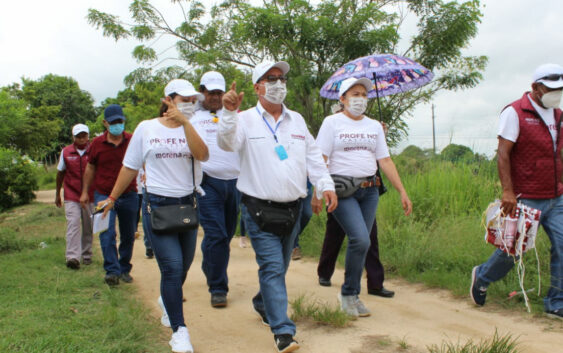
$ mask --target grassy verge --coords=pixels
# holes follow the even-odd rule
[[[2,286],[0,299],[3,304],[0,308],[0,352],[168,352],[169,348],[161,346],[160,339],[155,340],[160,334],[159,325],[134,297],[134,288],[126,285],[111,289],[103,283],[103,271],[98,248],[94,249],[95,256],[93,265],[83,267],[78,271],[67,269],[64,260],[65,243],[64,238],[65,221],[63,211],[46,205],[31,204],[0,215],[0,227],[14,233],[23,246],[10,248],[0,255],[0,282]]]
[[[467,297],[471,271],[473,267],[486,261],[495,248],[484,242],[484,229],[481,224],[482,215],[489,203],[501,196],[500,187],[493,162],[483,162],[479,164],[455,164],[443,161],[429,160],[422,164],[399,158],[395,158],[403,182],[414,205],[413,213],[409,218],[403,215],[398,194],[392,187],[380,200],[377,213],[380,253],[388,277],[399,276],[414,282],[421,282],[431,287],[450,289],[455,296]],[[525,254],[524,261],[526,266],[525,289],[535,288],[535,293],[529,293],[533,311],[538,314],[543,312],[543,297],[549,287],[549,276],[550,242],[542,229],[538,234],[536,245],[541,265],[538,273],[534,251]],[[508,293],[520,290],[515,269],[514,269],[502,280],[493,284],[488,291],[487,304],[493,303],[525,311],[521,295],[508,300]],[[316,257],[320,254],[325,230],[326,214],[313,217],[299,240],[304,254]],[[344,265],[345,244],[339,255],[339,265]],[[538,281],[541,281],[542,294],[538,295]]]
[[[57,172],[56,165],[53,165],[46,168],[42,167],[38,168],[38,180],[39,190],[51,190],[56,188],[56,176]]]

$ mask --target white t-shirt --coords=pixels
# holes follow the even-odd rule
[[[342,113],[338,113],[325,118],[322,124],[317,137],[316,142],[323,154],[328,157],[328,166],[331,174],[335,174],[356,177],[365,177],[374,175],[377,170],[377,161],[390,156],[382,126],[378,121],[369,118],[365,116],[360,120],[353,120]]]
[[[156,119],[142,121],[136,128],[128,146],[123,162],[124,166],[131,169],[140,170],[145,164],[146,186],[147,192],[168,197],[182,197],[193,193],[194,184],[192,178],[191,155],[183,127],[170,128],[163,125]],[[202,176],[200,162],[195,159],[195,185],[200,185]],[[205,136],[198,128],[194,126],[201,137]]]
[[[143,188],[145,188],[145,186],[143,180],[143,176],[145,173],[144,168],[140,168],[138,171],[137,178],[136,177],[137,190],[138,194],[143,194]]]
[[[520,129],[518,116],[515,110],[511,105],[501,112],[499,119],[499,124],[498,135],[512,142],[516,142],[518,138]],[[548,127],[554,143],[554,148],[556,148],[555,144],[557,136],[557,128],[555,123],[554,108],[549,108],[547,109],[540,106],[528,95],[528,98],[536,111]]]
[[[239,154],[235,152],[226,152],[217,145],[217,138],[218,122],[214,122],[212,114],[207,110],[202,110],[197,111],[191,121],[195,125],[199,125],[200,129],[205,131],[206,135],[206,144],[209,150],[209,157],[208,161],[202,163],[203,172],[212,177],[224,180],[230,180],[238,178],[240,167]],[[221,120],[223,116],[223,111],[219,110],[216,115]]]
[[[63,155],[63,151],[61,151],[61,152],[58,165],[57,168],[58,171],[62,171],[61,172],[66,170],[66,165],[64,161]],[[77,149],[77,151],[81,157],[86,151],[86,149]]]

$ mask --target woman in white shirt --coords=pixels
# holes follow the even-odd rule
[[[137,127],[130,142],[123,161],[123,165],[115,185],[108,199],[99,203],[98,207],[107,202],[106,213],[144,164],[146,181],[146,193],[143,199],[143,217],[148,226],[150,241],[161,272],[161,296],[158,301],[163,311],[162,324],[171,327],[173,331],[170,343],[173,352],[193,352],[183,314],[183,296],[182,287],[195,253],[197,228],[186,232],[156,235],[152,230],[148,208],[149,203],[152,211],[162,206],[178,204],[193,204],[193,190],[200,184],[202,175],[200,162],[208,159],[208,151],[200,132],[189,121],[195,110],[195,102],[203,98],[187,80],[173,80],[164,88],[165,95],[159,117],[141,122]]]
[[[339,93],[343,111],[325,118],[319,131],[316,141],[321,150],[335,181],[338,195],[339,186],[347,184],[348,195],[344,192],[339,195],[339,203],[333,214],[349,238],[346,257],[345,272],[345,280],[339,295],[342,310],[352,316],[369,316],[370,312],[359,298],[362,272],[370,242],[369,234],[374,221],[379,195],[375,182],[377,163],[395,188],[400,192],[402,205],[406,215],[410,214],[412,205],[402,184],[395,166],[390,157],[382,126],[380,123],[363,115],[367,106],[367,93],[372,87],[371,81],[366,78],[357,79],[349,78],[342,82]]]

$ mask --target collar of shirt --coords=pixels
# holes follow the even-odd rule
[[[262,106],[259,101],[256,106],[256,109],[259,115],[264,118],[267,119],[271,126],[275,126],[277,123],[282,121],[286,118],[291,118],[291,115],[288,110],[284,104],[282,104],[282,113],[279,118],[278,121],[275,121],[274,117],[268,112]]]
[[[107,139],[109,133],[107,129],[103,134],[102,136],[103,136],[102,142],[107,143],[112,145],[116,145],[114,144]],[[131,135],[125,131],[122,134],[123,138],[122,142],[125,141],[129,140],[129,139]]]

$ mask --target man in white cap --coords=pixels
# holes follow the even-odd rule
[[[296,328],[286,313],[288,303],[285,277],[299,224],[301,201],[307,194],[307,175],[315,187],[319,198],[324,197],[330,213],[337,207],[337,201],[333,183],[320,151],[310,133],[302,116],[298,113],[287,109],[283,103],[286,93],[286,82],[290,64],[282,62],[263,62],[254,68],[252,78],[258,99],[257,106],[236,114],[245,94],[237,93],[235,81],[223,98],[224,111],[217,134],[218,145],[225,150],[239,152],[241,166],[237,186],[242,195],[241,213],[259,265],[260,290],[253,300],[253,306],[265,325],[269,325],[274,335],[275,346],[278,352],[292,352],[300,347],[294,339]]]
[[[546,232],[551,242],[551,286],[544,300],[544,307],[548,316],[563,319],[563,211],[562,154],[563,140],[561,136],[561,125],[562,113],[559,108],[563,90],[563,67],[553,64],[545,64],[538,67],[533,76],[532,91],[526,93],[518,100],[507,106],[501,113],[498,136],[498,169],[503,192],[501,206],[504,214],[515,216],[517,201],[541,211],[540,223]],[[485,305],[487,287],[493,282],[503,278],[514,267],[514,258],[502,251],[497,249],[485,264],[473,268],[470,294],[475,304]]]
[[[221,74],[214,71],[207,72],[201,77],[199,91],[204,95],[204,99],[201,103],[201,109],[196,112],[192,120],[192,124],[197,125],[206,132],[205,142],[209,150],[209,160],[201,163],[203,172],[203,176],[201,186],[205,192],[203,196],[198,194],[198,201],[200,209],[200,222],[204,231],[204,236],[201,247],[203,257],[202,266],[211,295],[211,306],[218,308],[227,306],[228,279],[227,270],[230,253],[230,242],[236,230],[238,213],[239,194],[236,188],[236,184],[239,172],[239,158],[238,153],[225,151],[218,147],[216,138],[218,122],[223,117],[222,100],[225,90],[225,80]]]
[[[62,206],[61,189],[64,184],[64,201],[65,215],[67,220],[66,243],[66,266],[76,270],[80,268],[80,259],[85,266],[91,264],[92,260],[92,227],[91,220],[92,204],[90,203],[84,208],[81,207],[80,200],[82,189],[82,180],[87,163],[88,154],[87,150],[89,145],[89,130],[87,126],[83,124],[78,124],[72,127],[73,143],[63,148],[57,168],[55,205],[60,208]],[[89,190],[90,196],[90,200],[92,200],[93,190]]]

